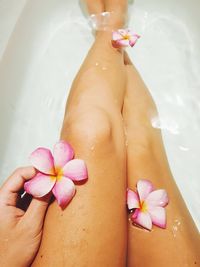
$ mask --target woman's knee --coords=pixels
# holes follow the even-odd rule
[[[76,142],[87,145],[98,144],[96,145],[108,144],[112,142],[112,124],[110,119],[107,113],[102,109],[98,108],[94,108],[87,111],[81,112],[82,111],[77,111],[67,116],[64,122],[63,127],[62,134],[62,138],[66,139],[71,138]]]

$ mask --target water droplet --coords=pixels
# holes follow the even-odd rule
[[[175,239],[176,237],[176,229],[175,231],[174,226],[172,226],[172,233],[174,237]]]
[[[172,227],[172,233],[174,237],[176,237],[180,226],[181,225],[181,221],[180,223],[179,219],[175,219],[174,221],[174,225]]]

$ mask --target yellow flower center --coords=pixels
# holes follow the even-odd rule
[[[147,203],[146,205],[145,201],[141,201],[143,202],[140,202],[140,209],[142,212],[146,212],[147,210]]]
[[[54,182],[56,180],[57,181],[61,180],[63,176],[63,169],[60,167],[56,167],[54,171],[55,173],[55,175],[51,175],[50,177]]]
[[[129,40],[130,38],[130,36],[128,35],[124,35],[123,38],[125,40]]]

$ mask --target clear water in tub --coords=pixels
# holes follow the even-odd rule
[[[89,27],[76,1],[38,0],[0,1],[0,37],[0,54],[1,58],[0,67],[0,158],[0,178],[2,182],[12,170],[21,165],[28,164],[28,156],[37,146],[44,146],[51,147],[58,139],[65,107],[65,103],[71,83],[93,40]],[[134,49],[128,49],[131,56],[152,94],[160,113],[160,120],[153,118],[152,125],[162,129],[167,154],[174,177],[190,211],[200,230],[200,215],[199,211],[200,201],[200,169],[199,165],[200,151],[200,75],[200,50],[200,36],[199,32],[200,20],[197,12],[199,5],[198,1],[176,1],[170,0],[166,2],[155,0],[143,0],[135,2],[130,11],[130,26],[142,36]],[[176,235],[176,227],[173,234]]]

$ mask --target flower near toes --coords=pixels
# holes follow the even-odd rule
[[[75,193],[75,186],[73,181],[78,182],[87,179],[88,175],[86,166],[83,160],[79,159],[73,159],[74,155],[74,152],[72,148],[66,141],[61,141],[56,143],[52,154],[49,149],[40,147],[36,149],[30,156],[30,160],[32,164],[38,171],[35,177],[25,183],[24,188],[26,192],[38,198],[43,197],[51,191],[57,200],[58,204],[61,208],[65,208],[66,206],[73,197]]]
[[[135,192],[129,189],[127,191],[127,201],[128,209],[132,211],[131,219],[133,223],[149,230],[151,230],[153,224],[161,228],[166,228],[166,212],[164,207],[168,204],[169,201],[167,193],[164,189],[154,190],[153,185],[150,181],[144,179],[137,181],[137,191]]]
[[[112,44],[114,48],[121,48],[130,46],[132,47],[136,44],[137,40],[141,37],[139,35],[135,33],[128,29],[118,29],[117,31],[113,31],[112,36]]]

